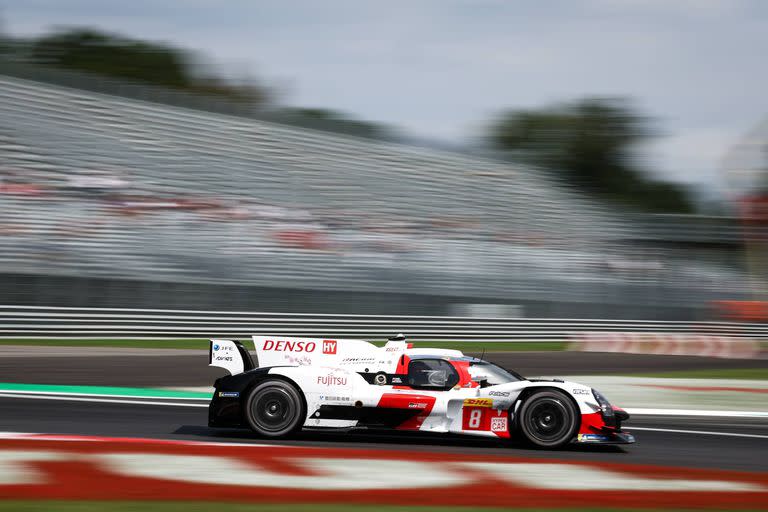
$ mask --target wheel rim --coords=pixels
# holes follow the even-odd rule
[[[275,387],[261,390],[255,396],[252,402],[252,416],[257,426],[264,431],[273,432],[279,432],[290,427],[294,420],[297,412],[292,398],[285,390]]]
[[[526,422],[530,434],[538,440],[542,442],[554,442],[559,440],[569,432],[570,428],[570,415],[566,406],[559,400],[552,398],[542,398],[533,403],[528,411]]]

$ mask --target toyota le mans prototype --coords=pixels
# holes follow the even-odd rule
[[[209,409],[209,427],[249,428],[261,436],[273,438],[285,437],[301,429],[345,429],[358,428],[451,433],[506,438],[519,438],[539,448],[558,448],[572,442],[606,444],[634,443],[633,435],[621,430],[621,423],[630,417],[625,411],[611,405],[603,395],[587,386],[560,380],[529,379],[484,360],[466,356],[458,350],[415,348],[400,335],[382,347],[360,340],[254,336],[258,368],[241,342],[221,339],[210,340],[209,365],[226,369],[231,374],[215,380],[215,390]]]

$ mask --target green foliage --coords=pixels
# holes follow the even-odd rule
[[[27,43],[26,57],[34,63],[78,71],[96,73],[106,76],[129,80],[136,80],[165,87],[181,89],[195,93],[220,96],[233,100],[255,104],[265,101],[266,92],[255,86],[235,86],[215,77],[201,77],[195,72],[193,58],[189,52],[165,44],[132,39],[87,28],[73,28],[54,32]]]
[[[165,45],[127,39],[87,29],[73,29],[44,36],[31,43],[30,56],[35,61],[56,66],[99,73],[104,75],[136,79],[173,87],[185,87],[191,84],[184,53],[179,50]]]
[[[385,127],[379,124],[354,119],[343,113],[327,109],[315,108],[286,108],[280,110],[280,114],[299,124],[310,127],[315,126],[319,128],[326,129],[357,136],[372,138],[383,138],[392,136],[392,133]]]
[[[371,138],[394,138],[394,133],[386,127],[378,124],[354,119],[344,113],[318,108],[268,108],[271,95],[266,89],[253,85],[235,85],[220,77],[211,74],[201,75],[199,61],[191,52],[167,44],[134,39],[89,28],[66,28],[28,41],[18,40],[13,43],[15,56],[36,64],[98,74],[120,80],[136,81],[208,96],[217,96],[248,105],[268,106],[262,112],[274,116],[276,121]]]
[[[534,164],[557,173],[566,181],[592,193],[650,211],[667,212],[687,212],[692,209],[686,192],[677,185],[648,179],[636,166],[632,153],[637,145],[652,135],[645,118],[636,113],[623,99],[594,98],[537,110],[513,111],[505,113],[490,129],[490,139],[497,148],[510,151]]]

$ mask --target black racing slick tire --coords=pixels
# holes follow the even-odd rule
[[[561,392],[552,390],[543,390],[534,393],[527,398],[520,407],[517,424],[520,431],[528,443],[536,447],[550,449],[559,448],[569,443],[577,433],[580,423],[580,415],[578,409],[571,399]]]
[[[298,390],[291,384],[282,380],[272,379],[261,382],[250,391],[245,404],[245,416],[251,429],[259,435],[264,437],[277,438],[286,437],[300,429],[305,420],[306,408]]]

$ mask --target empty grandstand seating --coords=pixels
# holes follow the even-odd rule
[[[0,78],[0,179],[38,186],[40,194],[6,193],[0,205],[0,264],[16,271],[104,275],[146,279],[346,289],[399,289],[406,286],[432,293],[501,297],[513,293],[530,296],[567,294],[553,282],[666,284],[672,276],[687,286],[714,289],[742,286],[740,278],[717,267],[698,267],[645,261],[642,265],[611,265],[611,260],[633,259],[633,252],[619,243],[632,228],[601,206],[540,173],[498,161],[444,151],[355,138],[250,119],[162,105],[8,77]],[[163,203],[202,202],[210,207],[164,207]],[[573,288],[574,301],[584,288]]]

